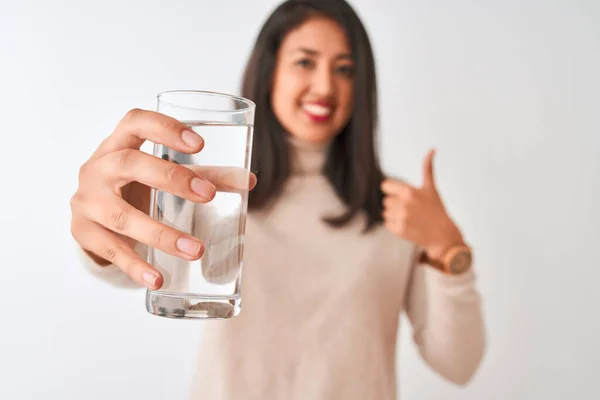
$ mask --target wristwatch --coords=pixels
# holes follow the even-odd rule
[[[429,258],[425,252],[422,255],[421,261],[438,269],[447,274],[460,274],[465,272],[472,266],[473,258],[471,249],[466,245],[463,244],[450,247],[445,253],[441,260],[436,260]]]

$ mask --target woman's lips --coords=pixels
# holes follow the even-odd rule
[[[324,122],[329,120],[333,111],[333,107],[322,104],[312,103],[302,104],[303,111],[307,114],[309,118],[315,122]]]

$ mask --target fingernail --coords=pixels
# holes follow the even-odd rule
[[[186,238],[179,238],[176,243],[177,248],[181,251],[191,256],[196,256],[200,253],[201,243],[197,241]]]
[[[193,178],[191,184],[191,189],[197,194],[205,198],[210,199],[214,196],[216,189],[214,185],[208,181],[203,179],[197,178]]]
[[[156,283],[158,279],[158,275],[157,277],[154,273],[147,271],[143,273],[143,279],[146,283],[148,287],[155,287]]]
[[[185,130],[184,132],[183,130],[181,137],[184,142],[189,146],[194,148],[198,147],[203,143],[203,139],[196,133],[193,131],[189,130]]]

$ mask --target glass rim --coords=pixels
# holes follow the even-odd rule
[[[243,97],[221,92],[205,90],[193,90],[191,89],[187,90],[170,90],[159,92],[156,97],[158,101],[169,106],[177,108],[205,112],[211,112],[231,114],[246,113],[256,108],[256,105],[253,101]],[[240,109],[231,110],[191,107],[174,104],[164,100],[164,96],[171,94],[195,94],[229,99],[244,104],[244,108]]]

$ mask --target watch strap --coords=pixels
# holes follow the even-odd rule
[[[421,252],[420,262],[427,264],[447,274],[453,274],[459,271],[452,271],[452,265],[454,260],[458,255],[463,254],[468,254],[471,258],[471,251],[470,247],[464,244],[457,245],[452,246],[445,251],[444,255],[441,260],[432,259],[428,256],[426,252]],[[459,272],[463,272],[470,268],[470,263],[464,270]]]

